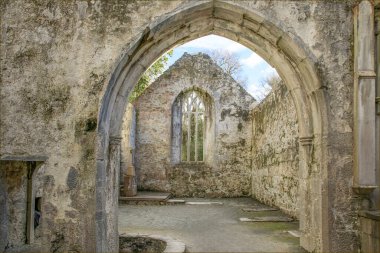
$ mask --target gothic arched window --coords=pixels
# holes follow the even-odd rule
[[[200,96],[194,90],[185,94],[182,105],[182,132],[181,155],[181,161],[186,162],[199,162],[204,160],[204,152],[205,118],[205,106]]]
[[[209,94],[196,87],[194,87],[180,93],[174,101],[172,107],[172,118],[171,141],[171,160],[172,164],[175,164],[191,162],[203,162],[209,165],[213,164],[213,152],[215,143],[214,114],[214,105],[213,100]]]

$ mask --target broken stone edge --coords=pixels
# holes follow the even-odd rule
[[[166,243],[166,247],[164,251],[162,252],[167,253],[184,253],[185,251],[185,245],[184,243],[180,241],[167,236],[156,235],[146,234],[133,233],[129,233],[127,234],[123,233],[118,236],[120,237],[143,237],[155,239],[163,241]]]

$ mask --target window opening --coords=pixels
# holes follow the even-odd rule
[[[186,94],[183,100],[182,111],[182,149],[181,160],[187,162],[199,162],[203,161],[204,157],[204,119],[205,107],[203,102],[199,95],[195,91],[191,91]]]
[[[34,219],[34,229],[35,229],[40,225],[41,213],[41,197],[37,197],[35,198],[35,202]]]

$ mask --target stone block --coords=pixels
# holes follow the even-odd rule
[[[282,30],[270,24],[266,21],[263,21],[263,22],[259,29],[257,33],[267,40],[270,41],[273,45],[277,45],[277,43],[282,36],[283,32]]]
[[[380,220],[377,220],[364,217],[360,217],[360,225],[362,234],[366,234],[372,237],[376,238],[380,238]]]
[[[225,10],[227,9],[219,8],[218,7],[214,9],[214,16],[215,18],[230,21],[238,25],[241,25],[243,22],[243,16],[241,13],[237,13],[233,11]]]
[[[262,20],[260,21],[251,19],[248,17],[244,16],[244,18],[242,26],[251,30],[255,32],[258,32],[259,28],[260,28]]]

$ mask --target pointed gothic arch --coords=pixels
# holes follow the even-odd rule
[[[329,180],[327,164],[323,158],[327,151],[326,141],[328,120],[327,115],[327,110],[323,86],[319,79],[314,57],[301,40],[276,23],[275,20],[270,20],[260,13],[240,7],[238,4],[215,1],[200,2],[190,1],[187,6],[182,7],[175,12],[160,18],[150,24],[129,46],[124,53],[111,76],[102,101],[99,113],[98,130],[96,193],[97,222],[96,231],[98,251],[107,251],[109,248],[107,244],[109,238],[118,235],[107,233],[107,201],[103,192],[108,187],[105,172],[119,139],[123,114],[126,106],[128,94],[146,69],[159,57],[168,50],[175,46],[209,34],[219,35],[240,43],[254,51],[275,67],[291,93],[296,107],[300,133],[300,177],[302,182],[300,186],[300,228],[302,232],[301,245],[310,251],[329,251],[330,247],[329,229],[330,223],[324,222],[332,219],[329,209],[328,188]]]

